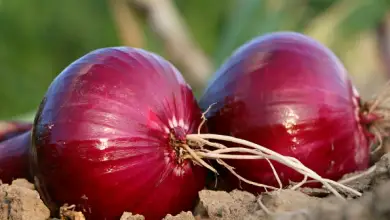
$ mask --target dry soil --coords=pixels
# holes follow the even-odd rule
[[[347,184],[363,193],[363,197],[355,198],[351,197],[344,201],[330,194],[325,190],[300,189],[295,191],[288,189],[265,193],[256,196],[245,191],[235,190],[230,192],[213,190],[202,190],[199,194],[199,203],[192,212],[183,212],[175,216],[167,215],[164,220],[258,220],[372,220],[390,220],[390,152],[381,158],[373,172]],[[48,220],[50,215],[49,209],[44,204],[35,190],[34,185],[23,179],[14,180],[11,185],[5,184],[0,185],[0,220]],[[70,210],[63,210],[63,214],[74,220],[84,220],[82,212],[78,212]],[[124,212],[120,220],[143,220],[144,216]],[[357,173],[346,175],[345,179],[356,174]],[[321,195],[321,197],[313,195]]]

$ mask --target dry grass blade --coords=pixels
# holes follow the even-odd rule
[[[129,0],[129,2],[138,7],[146,9],[147,20],[150,26],[156,34],[164,43],[168,55],[173,62],[178,64],[183,68],[183,72],[187,73],[186,78],[192,86],[201,88],[208,81],[209,73],[213,72],[214,67],[209,58],[194,39],[185,21],[176,6],[174,1],[170,0]]]
[[[133,8],[129,7],[127,0],[108,0],[109,5],[112,12],[113,19],[115,22],[119,38],[120,38],[123,45],[140,48],[144,47],[144,34],[141,25],[139,21],[140,20],[136,15]]]

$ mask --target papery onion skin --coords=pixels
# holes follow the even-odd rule
[[[18,178],[24,178],[31,181],[29,170],[28,154],[31,143],[31,131],[26,131],[26,132],[12,137],[0,142],[0,179],[2,183],[10,184],[14,180]]]
[[[5,120],[7,121],[0,121],[0,142],[4,141],[11,138],[23,133],[27,132],[27,131],[31,130],[32,126],[32,123],[30,122],[18,121]]]
[[[359,95],[349,79],[348,74],[340,60],[327,48],[310,37],[294,32],[275,32],[258,37],[244,44],[231,55],[216,73],[208,85],[200,101],[200,105],[203,110],[212,104],[216,103],[207,115],[209,132],[233,136],[251,141],[266,147],[284,155],[294,157],[323,177],[337,180],[345,174],[367,168],[369,164],[369,138],[364,135],[368,132],[360,119],[360,100]],[[232,160],[227,163],[234,166],[237,173],[253,181],[278,187],[278,184],[267,161],[263,160]],[[284,186],[290,185],[290,181],[299,182],[304,178],[301,174],[274,161],[273,164]],[[263,191],[261,187],[254,187],[241,183],[244,189],[254,192]],[[239,182],[235,181],[234,187],[239,187]],[[237,179],[233,176],[232,181]],[[237,146],[231,144],[227,146]]]
[[[169,132],[173,133],[178,140],[185,140],[185,135],[196,131],[201,119],[201,112],[189,86],[178,71],[170,63],[159,56],[145,50],[126,47],[111,47],[92,51],[69,65],[51,84],[41,104],[34,123],[32,157],[34,174],[37,178],[40,192],[45,202],[54,210],[65,203],[77,205],[77,209],[83,212],[88,219],[119,219],[124,211],[144,215],[147,220],[161,219],[168,213],[175,214],[193,207],[199,191],[204,187],[206,171],[188,159],[178,163],[178,156],[170,144]]]

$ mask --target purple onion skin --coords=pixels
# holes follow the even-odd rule
[[[335,180],[341,178],[344,174],[367,168],[369,164],[369,138],[365,136],[366,129],[360,119],[360,97],[351,82],[343,65],[335,55],[327,48],[311,38],[304,35],[292,32],[277,32],[258,37],[243,45],[230,56],[217,72],[208,85],[200,101],[200,107],[204,110],[213,103],[217,103],[207,115],[209,132],[233,136],[251,141],[266,147],[284,155],[294,157],[323,177]],[[236,172],[253,181],[277,187],[278,184],[269,164],[264,160],[232,160],[227,163],[237,168]],[[299,182],[304,178],[301,174],[276,162],[272,162],[284,186],[288,185],[290,181]],[[240,186],[252,192],[260,192],[264,189],[238,182],[236,177],[227,176],[235,188]],[[313,187],[319,186],[314,183]]]
[[[170,63],[159,56],[143,50],[124,47],[112,47],[92,51],[69,65],[51,84],[40,106],[33,128],[32,165],[39,189],[44,200],[53,211],[65,203],[77,205],[77,209],[82,211],[87,219],[100,220],[119,219],[124,211],[145,215],[146,220],[162,219],[168,213],[174,214],[193,208],[199,192],[205,185],[206,170],[188,160],[178,161],[178,156],[170,142],[170,132],[179,140],[185,140],[185,135],[196,131],[201,120],[201,112],[189,86],[178,71]]]
[[[0,121],[0,142],[4,141],[11,138],[23,133],[27,132],[27,131],[31,130],[32,126],[32,123],[28,122],[18,121],[9,121],[5,120],[7,121]]]
[[[31,181],[29,170],[29,165],[28,158],[29,148],[31,144],[31,131],[27,131],[23,133],[7,139],[1,142],[0,143],[0,179],[2,183],[10,184],[14,180],[18,178],[24,178]]]

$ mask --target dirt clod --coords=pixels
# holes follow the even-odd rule
[[[372,192],[367,192],[363,197],[354,200],[350,200],[347,202],[343,202],[339,200],[335,200],[328,202],[335,198],[328,198],[322,201],[319,205],[312,209],[302,209],[280,215],[279,215],[274,219],[281,220],[381,220],[390,219],[390,182],[381,185]]]
[[[216,191],[204,190],[199,193],[200,201],[194,213],[205,218],[222,220],[225,219],[237,219],[241,217],[246,216],[258,209],[258,204],[256,204],[256,197],[250,193],[237,190],[235,190],[230,193],[223,191]]]
[[[277,191],[262,194],[262,199],[261,199],[263,203],[270,211],[275,212],[284,212],[291,211],[303,208],[310,208],[318,205],[321,201],[320,199],[315,197],[311,197],[298,191],[288,190],[283,190]]]
[[[145,220],[144,216],[136,214],[137,215],[134,215],[130,212],[124,212],[120,219],[121,220]]]
[[[78,211],[75,211],[75,205],[71,205],[69,206],[66,204],[60,208],[60,216],[61,220],[85,220],[85,218],[82,212]]]
[[[25,179],[17,179],[13,181],[12,180],[12,185],[17,186],[23,187],[27,189],[34,190],[35,190],[35,188],[34,184],[33,184],[29,182]]]
[[[377,162],[376,166],[377,166],[374,174],[372,177],[372,185],[378,185],[385,182],[390,180],[390,153],[388,153],[381,157],[381,159]]]
[[[291,211],[308,208],[315,207],[321,204],[322,200],[319,198],[309,196],[301,192],[286,189],[262,194],[263,195],[257,197],[247,192],[237,190],[233,190],[230,194],[224,191],[216,191],[204,190],[199,193],[200,198],[200,202],[194,213],[200,215],[204,219],[221,220],[236,219],[261,220],[270,219],[270,215],[275,216]],[[261,207],[260,203],[267,209],[265,210]]]
[[[11,185],[5,184],[0,185],[0,220],[45,220],[50,217],[50,213],[49,209],[45,206],[39,195],[37,191],[31,189],[31,185],[27,184],[24,184],[22,180],[17,180],[19,181],[14,181]]]
[[[196,220],[192,213],[190,212],[181,212],[181,213],[175,216],[173,216],[169,214],[162,220]]]

